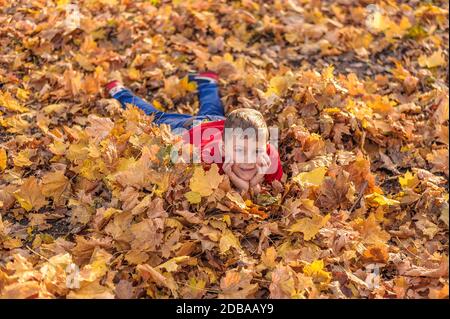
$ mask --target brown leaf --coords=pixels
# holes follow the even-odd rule
[[[42,192],[41,186],[38,183],[37,179],[33,176],[28,178],[24,182],[16,192],[14,192],[14,195],[21,206],[27,211],[36,210],[36,211],[47,204],[45,197]]]
[[[42,193],[47,197],[52,197],[55,201],[59,200],[63,192],[68,188],[70,184],[68,178],[64,175],[64,171],[57,171],[48,173],[43,177],[42,182]]]
[[[220,283],[221,293],[219,294],[219,298],[230,299],[244,299],[253,297],[258,288],[258,284],[251,284],[252,276],[247,272],[243,271],[239,272],[232,270],[226,272],[226,275],[221,279]]]

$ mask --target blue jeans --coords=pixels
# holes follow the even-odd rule
[[[186,114],[172,113],[168,113],[160,111],[151,104],[133,94],[130,90],[126,89],[121,90],[113,95],[113,98],[117,99],[125,109],[126,104],[132,104],[140,108],[148,115],[154,115],[154,123],[158,124],[168,124],[174,131],[178,128],[183,128],[188,129],[192,127],[193,121],[211,121],[224,120],[224,109],[219,96],[218,85],[215,83],[202,83],[197,85],[200,108],[198,114],[194,116]]]

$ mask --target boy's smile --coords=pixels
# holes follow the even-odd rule
[[[257,172],[257,167],[255,163],[251,164],[250,164],[237,163],[233,164],[232,168],[235,174],[239,177],[244,180],[249,181],[254,177]]]

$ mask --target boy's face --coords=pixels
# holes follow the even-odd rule
[[[240,135],[233,135],[232,141],[225,144],[225,158],[233,163],[232,169],[236,176],[245,181],[249,181],[258,173],[258,164],[262,155],[266,153],[267,142],[266,139],[257,139],[253,137],[243,137]]]

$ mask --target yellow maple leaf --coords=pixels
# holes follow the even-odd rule
[[[213,192],[223,180],[223,176],[219,174],[219,169],[216,164],[212,164],[210,169],[205,172],[203,168],[200,166],[195,167],[194,173],[190,181],[190,188],[193,192],[197,192],[201,196],[203,197],[211,195]]]
[[[190,82],[189,83],[187,75],[180,80],[179,84],[181,88],[188,92],[192,92],[196,91],[197,87],[197,86],[196,82]]]
[[[304,172],[300,173],[296,176],[292,180],[299,183],[299,184],[307,186],[312,185],[317,186],[321,185],[324,179],[325,175],[327,171],[327,167],[318,167],[308,172]]]
[[[400,202],[396,200],[390,199],[386,197],[381,194],[375,192],[371,194],[365,196],[365,199],[368,200],[369,203],[375,206],[391,206],[398,205],[401,203]]]
[[[177,257],[171,258],[171,259],[156,267],[156,269],[162,269],[162,268],[166,269],[166,271],[170,272],[174,272],[178,270],[179,263],[181,263],[190,259],[190,257],[188,256],[179,256]]]
[[[307,276],[312,277],[314,281],[322,283],[329,283],[331,279],[331,273],[328,272],[324,270],[324,264],[323,260],[314,260],[311,264],[307,265],[303,268],[303,273]]]
[[[403,16],[399,24],[398,24],[393,21],[389,20],[388,23],[388,27],[384,32],[386,36],[388,39],[395,38],[399,38],[403,37],[411,26],[411,24],[408,18],[404,16]]]
[[[70,144],[69,148],[67,150],[66,156],[69,161],[77,163],[79,161],[83,161],[88,157],[89,151],[88,146],[84,143],[76,143],[78,144],[73,143],[75,144]]]
[[[191,291],[191,292],[194,296],[198,296],[199,299],[202,295],[203,295],[205,286],[206,286],[206,281],[204,280],[193,277],[190,277],[188,281],[188,285],[187,286]]]
[[[37,180],[34,176],[32,176],[25,180],[25,181],[21,186],[14,194],[15,197],[19,203],[26,211],[30,211],[33,209],[38,210],[42,207],[47,204],[47,202],[44,195],[43,195]]]
[[[434,67],[443,66],[447,64],[445,58],[444,58],[442,50],[439,50],[434,52],[431,56],[422,55],[418,58],[418,62],[421,67],[434,68]]]
[[[268,88],[264,95],[268,96],[274,94],[280,97],[284,95],[294,82],[294,76],[290,73],[287,74],[283,76],[275,76],[270,79]]]
[[[315,237],[315,236],[323,226],[327,223],[331,216],[328,213],[325,217],[318,214],[314,214],[312,218],[306,217],[299,220],[289,228],[289,232],[293,233],[296,232],[302,232],[304,236],[304,240],[308,241]]]
[[[373,95],[371,98],[371,100],[367,101],[367,106],[376,111],[384,113],[389,113],[393,110],[393,106],[397,105],[396,104],[395,102],[390,100],[387,96]]]
[[[321,76],[324,81],[329,81],[334,79],[334,75],[333,74],[335,69],[333,65],[329,65],[329,66],[323,69],[321,73]]]
[[[0,92],[0,106],[2,106],[11,111],[13,111],[21,113],[27,112],[30,110],[29,109],[23,106],[8,92],[2,93],[4,92]]]
[[[223,60],[231,63],[231,62],[235,61],[234,60],[233,56],[229,53],[225,53],[223,57]]]
[[[66,6],[70,3],[70,0],[57,0],[56,2],[58,10],[59,9],[64,8]]]
[[[19,88],[17,88],[17,90],[16,94],[17,98],[21,100],[21,101],[25,101],[28,100],[30,93],[30,91]]]
[[[413,188],[420,182],[416,175],[414,175],[409,171],[408,171],[403,175],[405,176],[399,176],[398,179],[402,189]]]
[[[92,64],[87,56],[79,53],[77,53],[74,57],[74,59],[81,67],[87,71],[93,71],[95,68],[93,64]]]
[[[128,70],[128,77],[132,80],[136,80],[136,81],[140,79],[141,75],[139,70],[133,67],[129,69]]]
[[[54,154],[56,155],[60,155],[60,156],[65,154],[67,147],[67,146],[64,142],[57,140],[55,140],[54,143],[48,145],[49,150]]]
[[[79,278],[81,282],[93,282],[105,275],[108,270],[108,261],[111,259],[112,255],[102,248],[96,247],[93,253],[89,264],[86,265],[81,269]]]
[[[2,243],[3,247],[7,249],[12,249],[22,247],[22,240],[19,238],[12,238],[8,236],[6,236]]]
[[[10,133],[21,133],[25,131],[30,125],[30,123],[24,119],[23,120],[22,116],[19,114],[5,118],[0,117],[0,125],[9,128],[6,130]]]
[[[197,192],[189,191],[184,195],[187,200],[192,204],[197,204],[201,202],[201,195]]]
[[[223,254],[230,250],[229,249],[233,247],[237,249],[238,251],[242,250],[239,240],[237,239],[233,233],[233,232],[228,229],[224,229],[224,230],[220,239],[219,243],[219,247],[220,251]]]
[[[20,151],[13,159],[14,165],[20,167],[25,167],[29,166],[33,164],[34,163],[30,161],[30,157],[34,155],[34,153],[33,151],[29,149],[27,149]]]
[[[42,112],[43,110],[46,114],[57,113],[61,113],[63,110],[67,108],[67,104],[65,103],[53,103],[55,104],[50,104],[42,108]]]
[[[154,99],[152,102],[152,105],[157,109],[161,111],[164,111],[165,109],[162,105],[158,100]]]
[[[167,190],[170,185],[171,181],[171,174],[167,173],[157,172],[152,172],[152,173],[148,175],[149,179],[149,181],[155,185],[154,189],[154,193],[158,196],[161,197]]]
[[[351,222],[353,228],[360,233],[363,239],[363,243],[372,244],[378,243],[380,242],[384,243],[390,239],[390,234],[384,231],[381,227],[374,213],[372,213],[365,219],[361,218],[357,218]]]
[[[79,168],[80,175],[90,180],[94,180],[100,178],[102,173],[106,172],[107,170],[105,163],[102,160],[98,159],[88,159],[83,161]]]
[[[395,68],[390,69],[389,72],[391,72],[396,79],[405,80],[405,78],[406,78],[411,75],[409,71],[403,67],[402,63],[400,61],[396,60],[394,60]]]

